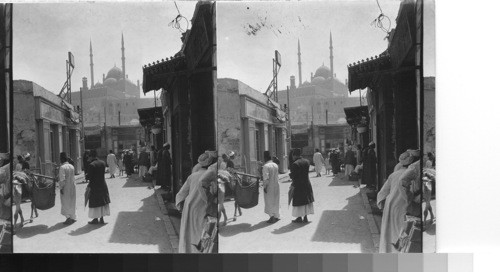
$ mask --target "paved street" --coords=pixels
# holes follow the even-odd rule
[[[243,215],[220,229],[219,238],[220,252],[227,253],[271,253],[275,252],[290,253],[335,252],[352,253],[356,252],[373,253],[375,249],[367,220],[367,215],[359,189],[352,186],[356,183],[337,179],[332,180],[331,175],[316,178],[316,173],[310,173],[310,178],[313,188],[315,200],[314,204],[315,214],[307,217],[311,222],[306,224],[290,222],[294,219],[291,215],[292,207],[287,205],[287,195],[290,184],[287,177],[280,180],[280,192],[281,220],[274,224],[265,223],[269,217],[264,212],[264,205],[262,188],[260,192],[259,205],[249,210],[242,209]],[[225,205],[229,219],[233,217],[234,209],[234,201],[227,201]]]
[[[55,207],[45,211],[39,211],[39,217],[32,222],[25,225],[22,229],[18,229],[14,237],[14,250],[17,254],[30,252],[37,253],[45,252],[70,253],[169,253],[173,251],[168,240],[167,232],[161,218],[161,212],[153,190],[148,188],[149,183],[142,183],[135,174],[132,178],[119,177],[106,180],[109,189],[111,201],[110,207],[112,216],[105,217],[106,225],[88,225],[88,206],[84,211],[84,192],[87,184],[82,184],[77,180],[77,222],[68,226],[61,223],[66,219],[60,214],[60,201],[59,190],[57,194]],[[21,204],[25,219],[29,219],[30,211],[30,202]],[[106,177],[110,176],[106,172]]]

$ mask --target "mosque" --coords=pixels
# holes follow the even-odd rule
[[[82,86],[79,92],[72,92],[72,104],[75,106],[80,106],[80,91],[83,99],[82,107],[83,109],[83,121],[85,129],[86,141],[86,147],[91,148],[112,147],[118,150],[132,145],[138,146],[137,135],[142,128],[139,121],[139,117],[137,109],[144,108],[154,107],[154,98],[140,98],[141,86],[138,79],[135,83],[129,79],[126,70],[125,46],[123,33],[121,39],[121,51],[122,55],[121,60],[122,65],[121,69],[115,65],[107,73],[102,75],[102,82],[95,81],[92,42],[90,40],[90,87],[86,76],[82,80]],[[116,134],[122,137],[101,137],[106,134],[101,131],[104,126],[107,130],[111,130],[111,134]]]
[[[332,36],[330,32],[330,67],[323,65],[316,69],[314,75],[311,71],[309,82],[308,80],[303,81],[301,56],[300,39],[298,42],[298,85],[296,85],[295,76],[290,76],[290,89],[289,93],[291,126],[311,124],[311,122],[315,125],[344,124],[346,123],[344,108],[349,107],[360,106],[359,98],[355,97],[348,97],[348,87],[339,80],[336,76],[333,69],[333,55]],[[278,91],[278,100],[280,104],[287,104],[287,90]]]
[[[140,98],[141,87],[138,79],[136,83],[131,81],[126,73],[125,50],[123,34],[122,35],[121,46],[122,56],[122,67],[121,69],[115,65],[107,73],[102,75],[102,82],[95,82],[92,43],[90,41],[90,87],[86,76],[82,80],[82,88],[81,88],[83,99],[83,119],[85,127],[98,126],[103,126],[105,122],[107,126],[132,125],[137,125],[139,122],[139,117],[137,111],[138,108],[150,107],[154,106],[154,99],[150,98]],[[72,92],[72,103],[76,106],[80,105],[80,92]]]

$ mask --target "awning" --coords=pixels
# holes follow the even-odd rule
[[[368,106],[359,106],[357,107],[350,107],[344,108],[344,111],[346,115],[346,119],[348,124],[351,125],[358,125],[361,120],[364,116],[369,121],[369,117]]]
[[[364,89],[368,87],[372,87],[373,84],[380,74],[382,72],[391,68],[391,59],[389,54],[387,50],[381,54],[377,56],[372,57],[365,60],[361,60],[356,63],[350,64],[348,66],[348,85],[349,93],[359,89]]]
[[[173,57],[154,62],[143,67],[143,91],[145,94],[152,90],[167,89],[173,81],[175,77],[185,74],[187,74],[187,70],[185,58],[183,54],[179,52]]]
[[[163,107],[150,107],[152,108],[147,108],[137,109],[138,114],[140,123],[143,127],[147,126],[151,126],[155,124],[156,124],[156,118],[160,118],[160,122],[163,123],[162,108]]]

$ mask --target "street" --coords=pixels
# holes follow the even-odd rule
[[[315,214],[307,217],[311,222],[305,224],[290,222],[294,219],[291,215],[292,207],[287,205],[288,189],[291,183],[287,175],[280,179],[280,212],[281,220],[274,224],[270,224],[266,222],[269,218],[264,212],[263,193],[260,189],[259,203],[256,207],[247,210],[242,209],[243,215],[235,221],[228,220],[228,224],[220,229],[219,235],[220,253],[270,253],[274,252],[291,253],[333,253],[337,252],[350,253],[372,253],[376,251],[372,238],[365,208],[359,188],[352,187],[355,183],[336,178],[332,180],[332,175],[317,177],[315,173],[310,173],[310,178],[314,193],[315,200],[314,205]],[[233,218],[234,208],[234,201],[227,201],[225,207],[229,218]]]
[[[107,224],[88,225],[88,207],[84,208],[84,192],[87,184],[81,183],[81,179],[77,181],[76,189],[77,199],[77,221],[71,225],[63,225],[65,218],[60,213],[60,195],[57,189],[56,206],[46,211],[39,211],[39,217],[34,219],[32,223],[28,223],[22,228],[17,230],[14,235],[15,253],[158,253],[173,253],[165,227],[161,219],[162,214],[153,190],[148,188],[151,184],[139,181],[136,174],[129,178],[118,176],[113,179],[106,179],[111,200],[110,206],[111,216],[103,218]],[[29,220],[31,210],[30,202],[22,203],[22,208],[25,220]],[[109,177],[108,172],[105,177]]]

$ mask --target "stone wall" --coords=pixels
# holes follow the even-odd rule
[[[30,153],[32,160],[30,161],[31,167],[35,167],[38,159],[38,141],[35,116],[35,101],[33,95],[32,84],[28,84],[28,82],[21,82],[14,85],[14,101],[13,110],[14,108],[13,133],[14,149],[13,153],[14,157],[28,153]]]
[[[238,81],[233,79],[218,79],[217,84],[217,102],[218,104],[217,111],[218,109],[217,132],[218,150],[219,154],[226,153],[233,150],[236,154],[234,161],[236,167],[242,166],[242,161],[241,156],[243,140],[242,137],[242,133],[240,109],[240,98],[238,86]]]
[[[436,130],[435,126],[436,122],[435,95],[435,77],[425,77],[424,80],[424,134],[424,153],[431,152],[435,153]]]

